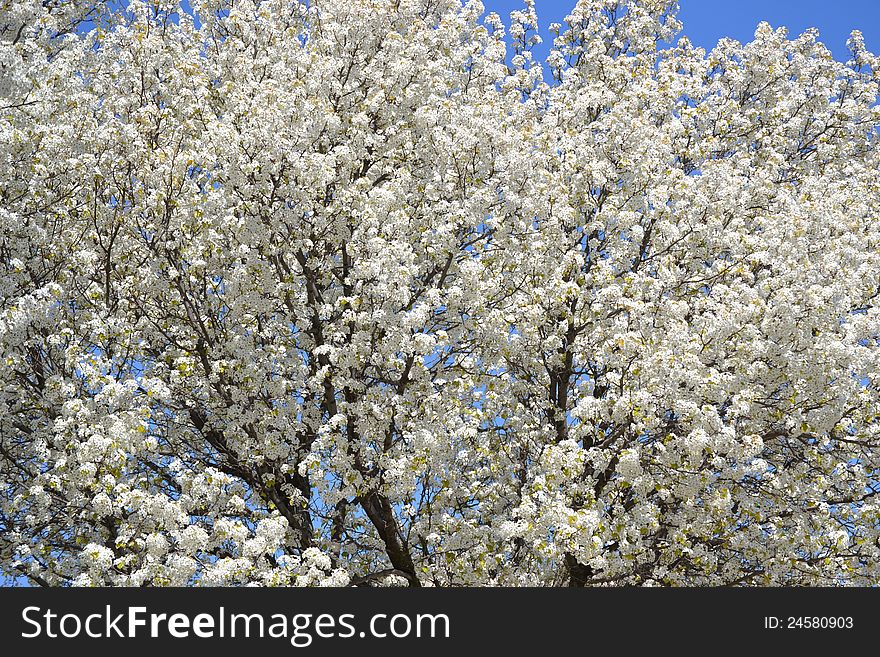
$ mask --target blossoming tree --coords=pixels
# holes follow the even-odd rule
[[[678,37],[675,3],[664,0],[581,0],[555,32],[555,48],[544,66],[532,57],[537,18],[531,1],[505,25],[474,0],[227,0],[52,3],[29,0],[0,6],[0,567],[7,577],[47,585],[559,585],[876,584],[880,578],[880,309],[880,150],[878,146],[880,62],[853,32],[847,65],[834,60],[812,31],[793,39],[763,23],[747,45],[724,39],[709,53]]]

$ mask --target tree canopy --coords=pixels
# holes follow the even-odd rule
[[[762,23],[749,44],[724,39],[708,53],[679,35],[675,1],[580,0],[560,26],[548,61],[534,61],[537,19],[531,0],[505,24],[474,0],[248,0],[69,2],[0,2],[0,572],[44,585],[754,585],[877,584],[880,579],[880,321],[880,152],[878,146],[880,62],[853,32],[849,63],[836,62],[812,31],[793,38]]]

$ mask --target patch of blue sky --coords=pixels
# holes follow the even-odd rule
[[[824,0],[736,0],[680,0],[679,20],[684,24],[680,36],[686,36],[696,45],[708,50],[714,47],[721,38],[728,37],[744,43],[752,40],[756,26],[763,20],[775,28],[788,27],[790,39],[810,28],[819,29],[819,38],[840,62],[850,58],[846,43],[851,31],[857,29],[862,31],[868,50],[880,51],[880,3],[875,0],[849,0],[832,4]],[[575,4],[574,0],[536,0],[539,28],[538,32],[544,42],[534,49],[535,58],[541,62],[550,54],[553,38],[548,28],[551,23],[562,23]],[[487,12],[496,12],[507,22],[510,12],[524,8],[520,0],[482,0]]]

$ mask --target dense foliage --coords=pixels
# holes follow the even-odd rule
[[[537,19],[531,1],[505,25],[476,2],[454,0],[209,0],[186,3],[134,0],[127,3],[2,1],[0,13],[0,567],[7,576],[49,585],[312,585],[877,584],[880,577],[880,397],[880,221],[878,62],[854,32],[849,63],[836,62],[812,31],[795,38],[761,23],[751,44],[723,40],[708,53],[678,35],[674,1],[580,0],[556,33],[555,48],[544,65],[532,58]]]

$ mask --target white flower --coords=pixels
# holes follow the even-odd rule
[[[82,551],[80,557],[83,562],[89,567],[98,571],[106,570],[112,567],[114,556],[113,551],[105,546],[94,543],[89,543]]]
[[[193,553],[207,548],[208,534],[204,529],[196,525],[190,525],[178,534],[178,544],[181,549],[188,553]]]
[[[169,546],[167,539],[161,534],[154,533],[147,536],[145,543],[148,554],[156,558],[161,558],[167,553]]]

